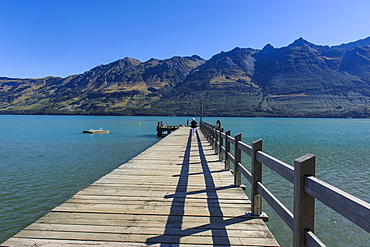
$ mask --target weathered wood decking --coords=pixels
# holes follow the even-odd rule
[[[278,244],[262,220],[248,218],[245,213],[250,211],[250,202],[242,189],[233,186],[233,177],[229,171],[223,171],[224,164],[218,161],[218,157],[200,132],[196,135],[190,136],[190,128],[180,128],[142,153],[78,193],[69,200],[54,209],[49,213],[2,244],[6,246],[61,246],[65,245],[80,246],[102,245],[107,246],[195,246],[204,245],[217,246],[221,245],[230,246],[278,246]]]

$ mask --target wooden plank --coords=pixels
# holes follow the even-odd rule
[[[168,222],[168,216],[164,215],[137,215],[123,214],[119,215],[115,214],[105,214],[91,213],[89,214],[83,213],[56,212],[52,212],[35,222],[36,225],[37,223],[44,224],[54,224],[59,225],[63,224],[74,225],[114,226],[137,227],[146,227],[163,228],[163,224],[175,225],[179,222],[175,220]],[[222,217],[227,223],[226,225],[216,224],[212,225],[214,229],[221,229],[225,228],[228,230],[265,230],[265,225],[260,219],[250,219],[247,217],[238,216],[240,217]],[[182,220],[182,226],[184,229],[191,228],[203,228],[208,229],[211,222],[209,217],[189,216],[184,216]]]
[[[249,200],[241,188],[233,187],[233,177],[229,171],[224,171],[224,164],[220,162],[203,135],[198,132],[199,136],[194,135],[189,140],[189,128],[180,128],[140,154],[79,192],[66,202],[56,207],[49,213],[2,244],[9,246],[31,245],[44,246],[54,245],[59,246],[89,246],[93,245],[112,246],[157,246],[174,244],[178,246],[212,246],[216,245],[233,246],[278,246],[278,244],[262,220],[249,218],[247,214],[251,209]]]
[[[266,201],[274,210],[287,225],[288,226],[293,230],[293,221],[294,217],[293,213],[272,194],[262,183],[258,182],[257,185],[257,189],[258,191],[263,197]]]
[[[119,226],[85,225],[63,224],[41,224],[35,223],[31,225],[25,229],[31,233],[36,231],[40,232],[44,231],[53,232],[70,232],[93,233],[104,233],[121,234],[154,235],[160,235],[165,234],[165,229],[162,227],[153,227],[147,224],[143,233],[143,227],[139,226]],[[243,234],[244,231],[248,231],[249,238],[260,238],[264,236],[268,233],[262,229],[246,229],[240,230],[232,229],[234,230],[227,229],[228,236],[233,237],[237,237]],[[207,228],[201,228],[203,229],[196,232],[191,236],[209,236],[211,230]],[[186,236],[188,234],[184,231],[175,232],[169,233],[169,235]],[[213,231],[217,234],[217,232],[221,233],[223,227],[220,226]]]
[[[239,142],[238,144],[238,148],[245,153],[251,156],[252,154],[252,147],[242,142]]]
[[[229,207],[240,207],[244,206],[245,207],[250,208],[250,201],[246,200],[220,199],[221,200],[215,199],[216,200],[204,199],[197,199],[199,198],[192,199],[188,199],[183,203],[177,202],[173,200],[173,198],[164,200],[160,199],[156,199],[152,200],[148,198],[134,197],[124,197],[126,198],[118,197],[114,198],[110,197],[104,199],[103,196],[87,196],[87,198],[76,196],[71,199],[67,201],[70,203],[85,203],[103,204],[105,203],[123,205],[134,205],[138,204],[138,201],[147,205],[154,205],[156,206],[160,204],[164,206],[176,205],[176,204],[188,206],[207,206],[206,203],[210,207],[214,206],[223,205]]]
[[[256,156],[257,160],[286,179],[292,183],[294,183],[294,167],[291,166],[267,154],[262,152],[263,151],[256,152]]]
[[[50,240],[76,240],[85,241],[106,242],[110,242],[114,246],[116,242],[125,243],[140,243],[149,245],[158,243],[165,244],[182,244],[205,245],[213,246],[215,242],[219,245],[232,246],[250,246],[254,245],[261,246],[278,246],[275,241],[264,236],[259,236],[260,234],[256,232],[251,233],[250,237],[246,238],[232,237],[225,238],[216,234],[212,237],[211,230],[205,231],[203,235],[198,235],[194,233],[189,235],[185,229],[184,234],[186,235],[169,235],[145,234],[130,234],[108,233],[85,232],[81,232],[43,231],[34,231],[24,230],[17,235],[17,238],[33,238],[35,243],[39,239],[48,239],[52,243],[54,243]],[[47,233],[47,238],[45,237]]]
[[[370,218],[370,203],[366,202],[347,193],[317,178],[312,176],[305,177],[305,188],[306,192],[313,196],[317,199],[343,216],[356,224],[368,232],[370,232],[370,226],[369,221],[365,220]]]

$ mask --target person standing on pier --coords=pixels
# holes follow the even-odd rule
[[[220,130],[221,128],[221,121],[218,119],[216,123],[218,129]]]
[[[192,135],[194,135],[196,131],[197,125],[197,121],[196,123],[195,118],[192,118],[191,125],[191,131]]]

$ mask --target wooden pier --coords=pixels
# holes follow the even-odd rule
[[[158,122],[157,127],[157,136],[163,137],[164,136],[165,136],[178,129],[182,126],[178,125],[166,125],[162,123],[164,122]],[[166,135],[165,133],[166,131]]]
[[[190,136],[190,128],[181,127],[148,149],[83,190],[2,244],[2,246],[85,246],[97,245],[108,246],[280,246],[262,220],[257,217],[250,217],[251,205],[249,200],[242,189],[234,186],[234,179],[230,171],[226,171],[223,163],[200,131]]]

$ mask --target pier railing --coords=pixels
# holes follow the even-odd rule
[[[242,142],[242,137],[240,133],[232,137],[229,130],[225,132],[223,128],[216,127],[205,122],[201,122],[200,126],[201,130],[213,147],[220,158],[225,160],[225,169],[230,171],[230,162],[234,164],[234,186],[241,186],[241,174],[251,183],[251,216],[262,216],[262,197],[268,203],[289,227],[293,232],[293,246],[297,247],[306,246],[325,246],[315,234],[315,200],[318,200],[368,232],[370,232],[370,204],[347,193],[315,177],[316,157],[310,153],[294,160],[294,167],[287,164],[263,152],[262,151],[262,139],[255,141],[250,146]],[[292,212],[269,191],[262,183],[262,164],[289,181],[294,185],[294,206]],[[242,164],[242,160],[241,151],[251,156],[251,171],[248,171]],[[231,144],[234,146],[233,151],[230,148]]]

